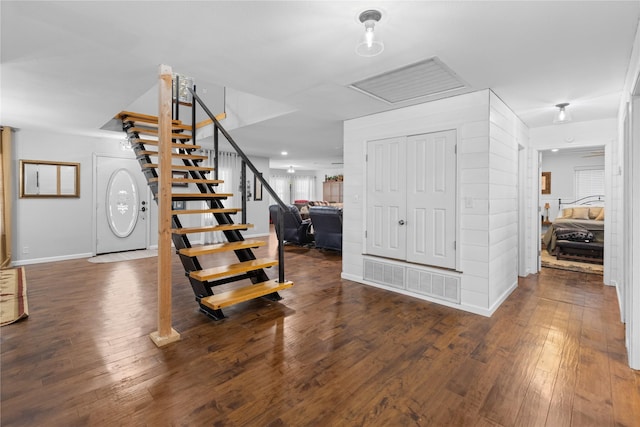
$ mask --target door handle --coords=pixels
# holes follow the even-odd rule
[[[403,224],[404,226],[405,222],[404,220],[400,220],[399,219],[398,224],[402,226]]]

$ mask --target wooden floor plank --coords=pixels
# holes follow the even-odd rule
[[[544,269],[541,273],[519,280],[518,287],[490,319],[341,279],[341,255],[287,245],[285,252],[286,279],[296,284],[282,293],[283,301],[251,300],[224,309],[227,318],[216,322],[201,314],[176,255],[172,269],[173,327],[182,334],[180,341],[158,349],[147,335],[156,328],[155,258],[96,265],[83,259],[26,265],[30,318],[2,328],[0,336],[0,424],[4,427],[46,425],[252,425],[291,426],[295,425],[368,426],[386,425],[491,426],[536,425],[555,426],[637,426],[640,418],[640,374],[628,369],[615,289],[601,285],[602,276]],[[254,251],[257,258],[276,258],[275,235]],[[216,254],[216,263],[236,263],[232,254]],[[276,268],[266,272],[275,279]]]

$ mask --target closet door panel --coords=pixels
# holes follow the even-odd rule
[[[366,250],[368,254],[399,259],[405,259],[406,255],[406,194],[406,137],[369,141],[367,147],[367,225]]]
[[[456,157],[455,153],[456,131],[452,130],[407,137],[407,211],[411,220],[407,222],[407,261],[447,268],[455,268],[456,174]]]

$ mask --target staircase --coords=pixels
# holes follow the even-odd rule
[[[278,279],[269,279],[264,269],[278,265],[280,261],[256,257],[251,249],[266,245],[263,240],[245,240],[241,232],[254,226],[246,223],[234,223],[233,218],[241,209],[225,207],[223,202],[233,194],[217,193],[214,188],[224,181],[207,177],[215,169],[200,165],[208,157],[200,154],[200,146],[194,144],[195,124],[187,125],[178,120],[173,120],[171,134],[172,170],[181,174],[173,173],[172,184],[188,184],[190,190],[195,187],[196,191],[185,193],[172,193],[173,207],[171,211],[172,223],[172,240],[199,305],[200,311],[216,320],[224,318],[222,308],[241,302],[260,297],[276,300],[281,300],[278,291],[293,286],[292,282],[283,280],[283,269]],[[117,115],[139,162],[155,200],[158,201],[158,118],[154,116],[124,111]],[[198,246],[192,246],[188,236],[194,233],[212,232],[221,230],[227,241],[223,243]],[[185,215],[213,215],[218,225],[183,228],[180,218]],[[227,265],[206,265],[216,258],[210,254],[218,254],[233,251],[238,261]],[[206,209],[174,209],[177,201],[195,201],[205,202]],[[217,286],[240,282],[247,283],[247,279],[252,283],[247,286],[225,286],[226,292],[213,292]],[[280,250],[279,255],[281,262],[284,253]],[[216,131],[219,124],[216,119]]]

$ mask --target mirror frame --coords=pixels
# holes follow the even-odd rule
[[[36,160],[20,160],[20,198],[80,198],[80,163]],[[50,176],[55,173],[56,180],[54,189],[51,183],[48,188],[43,190],[40,185],[39,178],[40,167]],[[35,165],[36,170],[35,185],[36,192],[33,191],[33,177],[29,176],[28,169],[30,169],[30,165]],[[73,177],[66,177],[62,175],[63,167],[71,167],[73,171]],[[72,189],[69,191],[64,191],[65,186]]]
[[[551,194],[551,172],[542,172],[541,179],[541,194]]]

